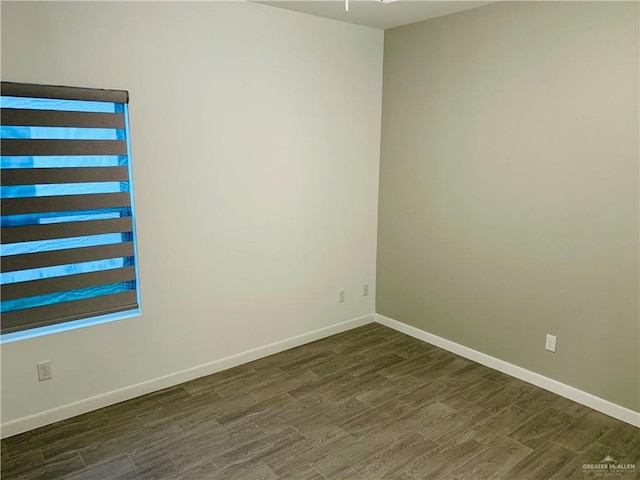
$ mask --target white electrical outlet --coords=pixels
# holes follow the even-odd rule
[[[545,349],[552,352],[556,352],[556,347],[557,337],[553,335],[547,334],[546,336]]]
[[[341,303],[345,302],[345,291],[344,289],[340,289],[338,292],[338,299],[339,303]]]
[[[362,291],[362,295],[364,296],[368,296],[369,294],[369,285],[367,284],[363,284]]]
[[[38,377],[40,382],[41,381],[47,380],[52,378],[51,364],[49,360],[37,363]]]

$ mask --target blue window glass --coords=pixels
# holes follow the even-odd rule
[[[100,90],[95,91],[95,101],[91,89],[82,89],[81,99],[71,99],[79,89],[2,83],[12,94],[0,97],[3,114],[0,129],[1,148],[0,167],[4,171],[0,188],[2,241],[0,252],[2,270],[0,274],[2,325],[2,340],[21,338],[22,332],[46,332],[53,329],[59,330],[61,324],[82,325],[139,312],[139,299],[135,219],[131,170],[127,94],[113,90],[113,101]],[[43,93],[52,92],[51,99]]]

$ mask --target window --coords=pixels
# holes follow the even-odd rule
[[[129,147],[128,110],[128,93],[123,91],[37,85],[2,82],[0,91],[1,117],[0,151],[1,155],[1,245],[1,317],[0,328],[4,339],[14,333],[55,325],[87,319],[112,318],[116,312],[138,313],[139,303],[135,240],[135,228]]]

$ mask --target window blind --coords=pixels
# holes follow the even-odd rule
[[[3,334],[138,308],[137,276],[135,252],[135,229],[128,142],[128,95],[126,91],[38,85],[2,82],[0,87],[1,219],[0,285],[1,305],[0,329]]]

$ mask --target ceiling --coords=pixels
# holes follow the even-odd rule
[[[349,12],[345,12],[345,0],[302,0],[266,1],[258,0],[259,3],[350,23],[384,29],[412,23],[465,10],[492,3],[492,1],[462,1],[400,0],[396,1],[366,0],[349,0]]]

